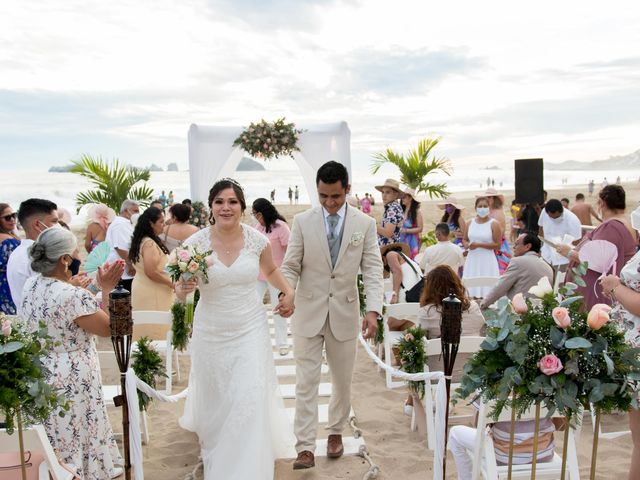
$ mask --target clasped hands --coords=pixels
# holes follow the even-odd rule
[[[599,280],[600,285],[601,285],[603,293],[608,297],[612,298],[615,289],[622,284],[620,279],[618,276],[610,274],[603,277]]]
[[[279,295],[278,299],[278,303],[273,311],[281,316],[281,317],[286,318],[290,317],[294,312],[295,308],[294,301],[294,294],[292,289],[291,291],[283,292]]]

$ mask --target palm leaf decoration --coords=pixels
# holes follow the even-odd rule
[[[79,160],[73,161],[72,173],[76,173],[87,178],[97,189],[78,193],[76,197],[76,204],[79,210],[81,206],[93,203],[103,203],[118,212],[122,203],[127,199],[135,200],[146,206],[152,198],[153,190],[145,184],[134,186],[139,182],[147,182],[150,177],[150,170],[123,165],[116,158],[109,164],[100,157],[94,158],[84,153]]]
[[[451,175],[452,169],[449,160],[444,157],[436,157],[432,152],[439,142],[440,138],[433,139],[425,138],[419,142],[417,148],[410,150],[406,156],[388,148],[383,152],[376,153],[371,168],[371,173],[376,174],[383,165],[388,164],[395,165],[401,173],[400,181],[409,187],[415,189],[417,193],[424,192],[431,198],[443,198],[449,195],[446,183],[430,183],[424,180],[430,174],[441,172]]]

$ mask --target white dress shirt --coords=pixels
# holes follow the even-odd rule
[[[440,265],[448,265],[457,273],[459,268],[464,264],[464,258],[462,249],[457,245],[449,241],[438,241],[438,243],[426,248],[419,265],[425,274],[434,268]]]
[[[545,238],[557,244],[563,242],[564,235],[570,235],[575,241],[582,237],[581,223],[577,216],[569,210],[565,208],[561,216],[557,219],[552,219],[543,208],[539,218],[538,223],[543,229],[544,238]],[[569,260],[565,257],[557,253],[553,247],[543,242],[541,253],[544,260],[552,266],[556,266],[568,264]]]
[[[346,213],[347,204],[346,201],[343,205],[336,213],[338,215],[339,219],[335,229],[335,234],[338,235],[342,228],[342,224],[343,224]],[[331,229],[329,225],[328,218],[330,214],[324,207],[322,208],[325,221],[325,230],[328,237],[331,233]]]
[[[24,239],[16,249],[11,254],[7,263],[7,278],[12,298],[17,310],[18,316],[22,309],[23,291],[26,280],[36,274],[31,268],[31,261],[28,254],[28,249],[35,241],[28,239]]]
[[[111,248],[111,251],[107,259],[109,263],[121,258],[115,249],[125,250],[128,251],[131,246],[131,242],[134,228],[130,220],[120,216],[116,216],[112,223],[108,227],[105,240]],[[134,277],[129,272],[126,267],[121,279],[130,279]]]

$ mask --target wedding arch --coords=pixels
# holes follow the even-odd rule
[[[216,179],[233,176],[237,166],[246,153],[239,147],[234,147],[233,142],[242,132],[242,127],[210,126],[191,124],[188,135],[190,180],[191,199],[206,202],[209,189]],[[318,205],[315,182],[316,170],[327,161],[332,160],[344,164],[352,178],[350,150],[350,131],[346,121],[333,123],[297,126],[305,131],[299,135],[298,146],[300,150],[292,155],[302,174],[312,205]]]

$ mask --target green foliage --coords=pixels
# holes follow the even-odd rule
[[[109,164],[100,157],[95,158],[84,153],[79,160],[73,162],[72,172],[87,178],[97,189],[78,193],[76,197],[76,204],[79,210],[81,206],[93,203],[102,203],[119,212],[122,203],[127,199],[138,201],[143,205],[147,205],[152,198],[153,190],[144,183],[139,186],[135,186],[138,182],[150,180],[150,170],[121,165],[117,158]]]
[[[173,340],[173,347],[180,351],[186,350],[192,331],[192,326],[187,323],[185,319],[186,308],[184,303],[180,302],[175,302],[172,307],[171,310],[173,318],[172,324]],[[196,289],[194,299],[194,309],[198,302],[200,297],[200,291]]]
[[[384,152],[375,154],[371,169],[372,173],[376,174],[383,165],[388,164],[395,165],[401,173],[400,182],[414,189],[419,193],[423,192],[428,194],[430,198],[446,197],[448,193],[446,183],[434,184],[424,181],[427,176],[439,171],[450,175],[452,171],[449,160],[443,157],[436,157],[431,151],[438,145],[440,138],[433,139],[425,138],[419,142],[418,147],[410,150],[406,156],[387,148]]]
[[[142,337],[137,343],[137,350],[132,353],[132,367],[137,377],[155,389],[157,383],[157,379],[163,377],[167,377],[163,366],[163,362],[160,355],[151,344],[150,337]],[[139,406],[140,410],[145,410],[152,399],[145,393],[138,391]]]
[[[256,124],[252,123],[234,140],[233,146],[239,146],[248,153],[253,156],[267,160],[273,158],[283,155],[287,155],[293,158],[293,151],[299,151],[297,144],[300,134],[304,130],[296,129],[294,123],[287,123],[284,117],[271,123],[267,122],[263,119]]]
[[[196,226],[201,229],[206,227],[208,225],[208,221],[209,213],[207,208],[202,201],[197,201],[192,203],[192,212],[189,221],[190,224]]]
[[[68,403],[63,394],[58,390],[53,389],[47,382],[49,372],[42,362],[42,357],[55,345],[48,335],[46,326],[41,322],[38,331],[30,333],[20,324],[14,318],[10,319],[0,313],[0,320],[3,324],[12,327],[9,335],[0,335],[0,411],[3,415],[8,433],[12,434],[15,428],[18,410],[24,427],[44,422],[56,409],[60,409],[59,413],[62,417],[68,408]]]
[[[406,329],[404,336],[397,342],[401,364],[401,369],[408,373],[419,373],[424,371],[424,367],[426,360],[426,354],[424,346],[423,337],[426,337],[426,331],[419,326]],[[419,395],[420,398],[423,398],[425,393],[425,381],[408,381],[408,387]]]
[[[583,311],[581,298],[572,294],[586,269],[580,265],[573,272],[578,275],[575,284],[569,283],[562,288],[557,296],[548,291],[541,299],[527,300],[528,312],[519,315],[515,313],[506,297],[499,301],[497,311],[488,311],[486,318],[488,328],[486,338],[478,352],[465,365],[460,387],[455,391],[459,399],[479,397],[496,402],[492,413],[496,419],[505,406],[511,406],[519,416],[538,401],[548,409],[550,415],[557,411],[570,418],[574,417],[580,408],[590,403],[600,412],[626,411],[637,406],[635,390],[637,381],[640,377],[640,349],[633,348],[624,342],[624,334],[615,322],[610,321],[598,330],[590,329],[587,320],[587,313]],[[556,374],[545,375],[539,367],[539,360],[547,354],[555,355],[563,365]],[[557,326],[552,316],[553,309],[559,306],[567,308],[572,321],[566,329]],[[515,392],[515,401],[510,395]]]
[[[435,235],[435,231],[431,230],[425,234],[421,234],[420,238],[421,246],[429,247],[438,243],[438,241]]]

